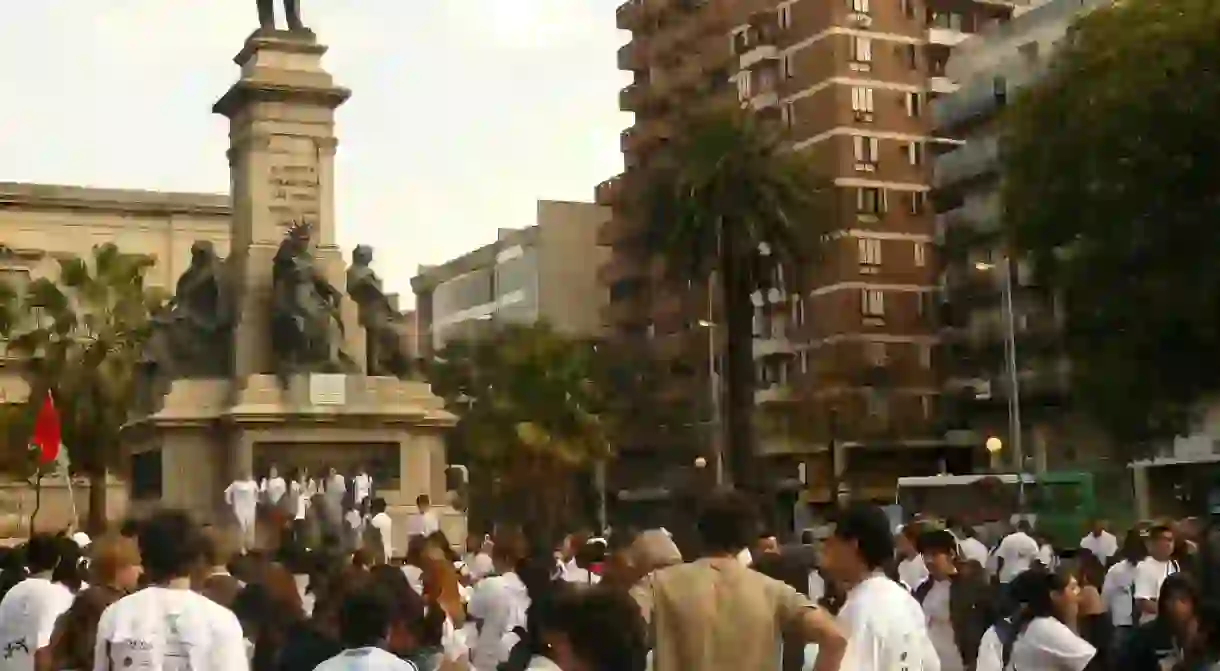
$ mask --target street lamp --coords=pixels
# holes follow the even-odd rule
[[[712,310],[711,292],[709,289],[708,318],[697,321],[698,326],[707,330],[709,391],[711,404],[711,417],[709,422],[711,447],[715,458],[714,469],[714,477],[717,487],[722,486],[724,481],[724,472],[721,433],[720,377],[716,368],[715,330],[717,325],[711,320]],[[703,468],[706,464],[706,459],[700,457],[696,461],[696,467]],[[698,464],[699,460],[703,460],[703,465]]]
[[[1024,455],[1021,426],[1020,397],[1015,330],[1015,317],[1013,301],[1013,282],[1012,261],[1010,256],[1005,256],[1002,265],[980,261],[975,264],[976,271],[987,272],[1000,268],[1003,280],[1002,291],[1003,296],[1005,329],[1005,353],[1007,373],[1010,391],[1008,395],[1008,412],[1009,434],[1013,444],[1013,460],[1019,472],[1024,471]]]
[[[985,440],[985,448],[989,455],[991,470],[997,470],[999,461],[999,457],[1003,447],[1002,441],[999,437],[991,436]]]

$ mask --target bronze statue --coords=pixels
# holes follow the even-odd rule
[[[142,406],[152,411],[158,400],[167,392],[170,381],[180,378],[224,377],[229,373],[232,315],[229,298],[223,279],[221,260],[210,241],[197,241],[192,245],[190,267],[179,277],[173,297],[154,311],[149,320],[150,335],[141,353],[139,363],[142,375]]]
[[[347,293],[357,305],[359,322],[366,330],[366,369],[369,376],[386,375],[404,378],[411,373],[411,361],[403,346],[401,323],[403,318],[382,288],[382,282],[370,266],[373,258],[373,249],[366,245],[358,245],[352,253],[352,263],[347,272]]]
[[[341,372],[350,361],[339,345],[342,340],[333,337],[334,326],[342,336],[343,326],[340,310],[342,294],[330,284],[316,266],[309,249],[312,229],[308,223],[296,223],[292,227],[274,256],[272,274],[271,335],[273,354],[277,358],[281,380],[286,380],[286,374],[298,372]]]
[[[283,0],[284,10],[288,31],[294,33],[309,33],[309,29],[302,24],[299,7],[299,0]],[[274,0],[257,0],[257,4],[261,31],[276,31],[275,23]]]

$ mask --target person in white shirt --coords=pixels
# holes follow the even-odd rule
[[[531,602],[528,590],[516,572],[517,563],[524,557],[524,541],[516,534],[500,534],[493,545],[492,557],[497,575],[482,580],[473,589],[467,610],[470,621],[469,627],[477,628],[477,634],[468,633],[467,640],[473,640],[471,647],[471,666],[474,671],[495,671],[500,663],[506,660],[517,639],[513,629],[526,626],[526,615]]]
[[[151,582],[148,587],[125,597],[109,606],[102,614],[97,628],[93,670],[129,669],[163,671],[186,669],[193,671],[248,671],[250,667],[242,627],[233,612],[190,589],[191,574],[200,564],[201,530],[184,512],[164,511],[154,515],[142,525],[139,535],[139,545],[145,572]]]
[[[471,534],[466,541],[467,551],[464,562],[471,583],[475,583],[492,574],[495,569],[491,556],[492,544],[490,536],[477,537]]]
[[[1159,525],[1149,528],[1147,542],[1148,556],[1136,565],[1134,575],[1134,589],[1133,593],[1136,613],[1140,624],[1152,621],[1157,617],[1157,600],[1165,578],[1179,571],[1178,563],[1172,559],[1174,544],[1174,534],[1172,529],[1165,525]]]
[[[259,488],[265,502],[270,506],[278,506],[287,491],[287,485],[283,477],[280,476],[277,468],[274,464],[270,466],[267,477],[261,480]]]
[[[987,547],[978,539],[974,528],[969,526],[964,526],[958,540],[961,561],[969,561],[976,562],[980,571],[986,570],[989,554]]]
[[[991,600],[992,588],[979,568],[959,563],[959,547],[956,539],[948,530],[932,530],[921,534],[918,545],[929,571],[929,578],[913,590],[913,595],[920,604],[926,616],[929,636],[939,658],[942,671],[963,671],[974,667],[980,641],[991,614]]]
[[[368,527],[375,532],[376,541],[380,542],[380,547],[374,548],[381,553],[378,558],[378,563],[390,563],[393,557],[392,532],[392,520],[386,511],[388,506],[383,498],[378,497],[373,499],[370,505],[370,511],[371,515],[368,522]]]
[[[371,476],[367,473],[367,469],[363,465],[358,468],[357,473],[352,479],[353,501],[354,507],[360,508],[365,500],[370,497],[373,489],[373,481]]]
[[[940,660],[929,636],[924,611],[907,590],[884,574],[883,568],[894,557],[894,541],[888,516],[880,507],[869,505],[856,505],[844,511],[839,517],[833,533],[823,544],[822,571],[847,589],[846,600],[838,615],[838,621],[848,638],[848,647],[841,668],[853,671],[892,671],[899,668],[914,671],[940,671]]]
[[[0,602],[0,671],[34,671],[36,658],[47,654],[56,621],[72,604],[74,596],[68,588],[51,580],[52,572],[60,561],[59,540],[44,534],[34,534],[26,545],[26,564],[30,575],[12,587]]]
[[[919,530],[917,523],[900,527],[895,536],[896,553],[899,560],[897,567],[898,578],[909,590],[913,590],[926,580],[929,574],[922,555],[918,551],[916,546]]]
[[[1074,577],[1061,573],[1051,573],[1039,567],[1021,573],[1010,585],[1011,598],[1019,607],[1015,616],[988,629],[980,645],[977,671],[1011,671],[1040,670],[1083,671],[1096,655],[1096,649],[1073,632],[1069,625],[1075,623],[1079,587]],[[1006,638],[1009,642],[1008,646],[1003,645]]]
[[[230,506],[232,510],[239,529],[242,555],[254,548],[255,538],[257,506],[260,487],[247,470],[224,490],[224,497],[226,504]]]
[[[430,497],[426,494],[420,494],[416,499],[418,513],[408,518],[407,538],[418,536],[428,537],[440,529],[439,521],[436,514],[431,507]]]
[[[354,551],[360,549],[362,542],[364,527],[367,521],[366,510],[365,506],[358,506],[349,510],[344,514],[345,532],[344,538],[349,547]]]
[[[371,589],[354,592],[344,600],[339,613],[339,635],[346,650],[318,665],[314,671],[419,671],[417,666],[390,653],[386,649],[393,622],[393,608],[391,602],[385,597]]]
[[[1110,649],[1115,654],[1124,649],[1135,624],[1134,615],[1134,593],[1135,567],[1146,557],[1146,549],[1143,537],[1138,530],[1132,529],[1125,537],[1119,560],[1106,573],[1101,593],[1102,600],[1110,617],[1113,629]]]
[[[1040,546],[1031,535],[1031,524],[1023,519],[1018,522],[1016,531],[1004,537],[996,548],[995,557],[999,582],[1003,584],[1010,583],[1019,574],[1029,569],[1031,565],[1037,558],[1040,550]]]
[[[1080,548],[1088,550],[1096,556],[1103,565],[1108,565],[1109,561],[1118,551],[1118,543],[1116,537],[1107,531],[1105,520],[1094,520],[1092,530],[1081,539],[1079,544]]]

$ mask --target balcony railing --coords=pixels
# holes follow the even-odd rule
[[[999,140],[995,137],[988,137],[969,141],[964,145],[939,157],[934,166],[934,185],[938,188],[949,186],[990,173],[998,167],[999,157]]]
[[[1007,89],[1004,79],[988,75],[971,80],[960,87],[957,92],[939,97],[932,101],[931,109],[934,131],[947,132],[972,120],[982,119],[991,115],[1004,105],[1007,97]]]

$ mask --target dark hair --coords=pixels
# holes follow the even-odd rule
[[[447,559],[452,562],[459,560],[457,553],[453,549],[446,535],[438,529],[427,536],[427,540],[436,547],[442,551]]]
[[[542,626],[565,634],[575,655],[592,671],[643,671],[647,664],[646,660],[649,647],[645,627],[638,605],[626,593],[598,586],[587,589],[568,592],[559,597],[553,612],[556,618]]]
[[[417,593],[400,569],[383,564],[373,567],[370,572],[372,587],[389,599],[391,607],[391,621],[402,623],[412,634],[420,645],[435,646],[440,644],[443,633],[446,614],[440,608],[428,609],[422,596]]]
[[[51,580],[67,587],[74,593],[80,590],[81,586],[86,580],[87,569],[88,563],[79,545],[69,538],[62,537],[58,538],[59,551],[59,560],[52,572]]]
[[[53,535],[42,533],[35,533],[29,538],[25,548],[25,560],[26,566],[31,574],[47,572],[54,570],[60,561],[61,547],[60,539]]]
[[[1158,619],[1166,617],[1166,610],[1170,602],[1183,599],[1187,600],[1197,608],[1202,602],[1202,594],[1196,582],[1187,574],[1183,572],[1178,572],[1165,577],[1158,595],[1157,605],[1158,609]]]
[[[890,528],[889,518],[880,507],[868,504],[855,504],[842,512],[837,519],[833,533],[836,538],[845,541],[855,541],[860,559],[871,569],[882,568],[894,555],[894,541]]]
[[[202,560],[201,530],[186,512],[174,510],[165,510],[154,514],[140,528],[138,541],[144,568],[150,583],[164,582],[171,579],[189,576]]]
[[[946,529],[936,529],[923,532],[916,540],[917,551],[923,554],[948,554],[953,555],[957,550],[958,542],[951,532]]]
[[[421,494],[416,497],[416,502],[417,506],[431,506],[430,497],[426,494]]]
[[[1104,566],[1098,557],[1092,552],[1086,549],[1081,549],[1076,557],[1077,571],[1078,578],[1083,586],[1092,586],[1100,592],[1103,586],[1106,571]]]
[[[124,594],[106,586],[94,586],[78,594],[69,608],[61,617],[57,624],[60,633],[51,650],[55,668],[72,669],[90,668],[94,654],[97,629],[102,613],[112,604],[120,599]]]
[[[339,613],[339,632],[342,643],[348,648],[360,648],[380,645],[386,639],[393,617],[393,609],[391,599],[372,586],[350,593],[343,601]]]
[[[1016,528],[1017,530],[1023,533],[1030,533],[1032,530],[1032,526],[1029,520],[1023,518],[1017,521]]]
[[[1015,621],[1018,630],[1021,630],[1033,620],[1042,617],[1057,617],[1052,596],[1054,592],[1060,592],[1065,589],[1073,577],[1070,572],[1052,572],[1040,567],[1036,567],[1025,571],[1014,578],[1009,587],[1013,600],[1019,606]]]
[[[375,497],[370,504],[370,512],[375,515],[385,512],[387,508],[387,504],[384,498],[380,497]]]
[[[757,509],[753,501],[740,492],[728,490],[714,493],[705,500],[698,515],[697,528],[704,551],[708,553],[736,553],[749,546],[758,538],[759,520]]]
[[[1126,561],[1133,566],[1143,560],[1147,555],[1147,550],[1145,540],[1143,535],[1138,528],[1132,528],[1126,533],[1121,547],[1118,553],[1122,560]]]
[[[606,555],[606,546],[600,542],[587,542],[577,549],[575,559],[577,566],[584,569],[588,569],[593,565],[605,561]]]
[[[1169,525],[1163,524],[1155,524],[1147,530],[1147,535],[1149,539],[1151,539],[1164,534],[1173,534],[1173,529]]]

